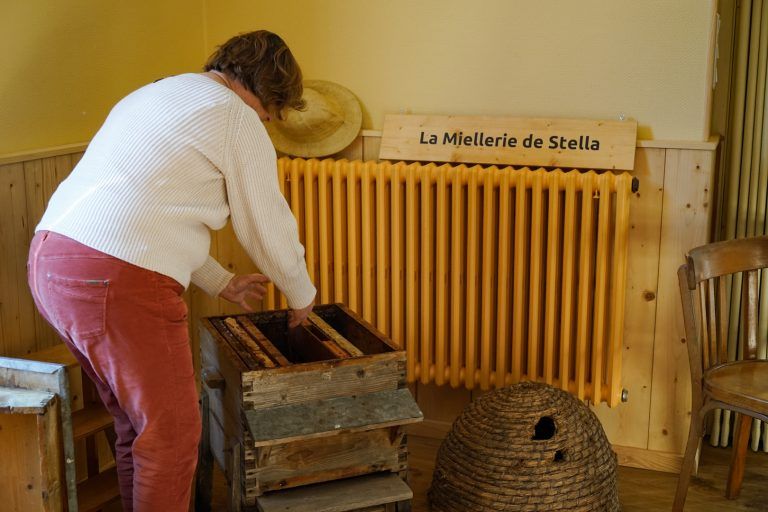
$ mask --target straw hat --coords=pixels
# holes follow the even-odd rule
[[[303,97],[307,108],[303,111],[289,110],[284,120],[274,119],[265,125],[275,148],[285,154],[302,157],[319,157],[334,154],[346,148],[358,135],[362,121],[362,114],[360,105],[353,93],[346,88],[336,83],[320,80],[308,80],[303,83]]]

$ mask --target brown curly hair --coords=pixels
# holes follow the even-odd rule
[[[238,80],[249,90],[254,93],[268,110],[274,109],[280,118],[283,111],[288,108],[302,110],[305,106],[303,96],[302,74],[299,66],[287,45],[278,35],[265,30],[258,30],[233,37],[218,48],[209,58],[204,67],[205,71],[216,70]]]

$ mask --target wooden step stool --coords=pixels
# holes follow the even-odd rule
[[[103,407],[88,378],[83,378],[81,369],[77,361],[63,343],[26,355],[23,359],[9,358],[0,358],[0,386],[46,391],[58,395],[59,412],[56,416],[57,428],[62,434],[57,437],[59,460],[65,469],[62,492],[67,510],[71,512],[90,512],[99,510],[107,503],[119,497],[116,471],[113,465],[105,467],[105,449],[99,451],[95,436],[103,431],[106,435],[106,444],[113,448],[114,440],[112,417]],[[51,494],[50,490],[42,489],[43,493]]]
[[[224,470],[231,489],[231,509],[247,506],[255,510],[321,510],[309,508],[286,508],[285,503],[300,503],[307,495],[303,487],[318,483],[328,487],[315,487],[316,493],[335,493],[349,485],[366,496],[377,496],[376,503],[352,500],[345,508],[328,508],[335,511],[386,510],[386,506],[407,510],[411,492],[404,480],[407,473],[407,450],[404,426],[424,419],[405,384],[405,353],[343,305],[316,306],[306,325],[289,332],[287,328],[287,310],[202,319],[200,332],[204,388],[204,429],[201,455],[209,451]],[[201,459],[198,484],[199,508],[205,510],[210,477],[205,475],[210,462]],[[349,479],[378,473],[397,479],[403,485],[396,487],[391,479]]]

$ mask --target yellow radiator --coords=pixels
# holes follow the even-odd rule
[[[343,302],[406,349],[409,381],[487,389],[526,380],[547,382],[594,403],[604,401],[613,407],[621,398],[620,378],[626,272],[629,201],[633,178],[628,174],[442,165],[281,158],[278,163],[280,185],[298,221],[311,279],[317,284],[319,303]],[[285,299],[272,288],[266,300],[267,308],[286,307]]]

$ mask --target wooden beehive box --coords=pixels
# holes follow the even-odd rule
[[[203,376],[209,388],[211,450],[233,486],[240,484],[242,502],[252,506],[260,495],[273,491],[378,472],[393,472],[404,476],[407,468],[407,453],[403,425],[421,421],[422,415],[406,386],[405,373],[405,354],[369,324],[341,304],[316,306],[305,325],[291,331],[287,330],[287,310],[204,318],[200,330]]]

